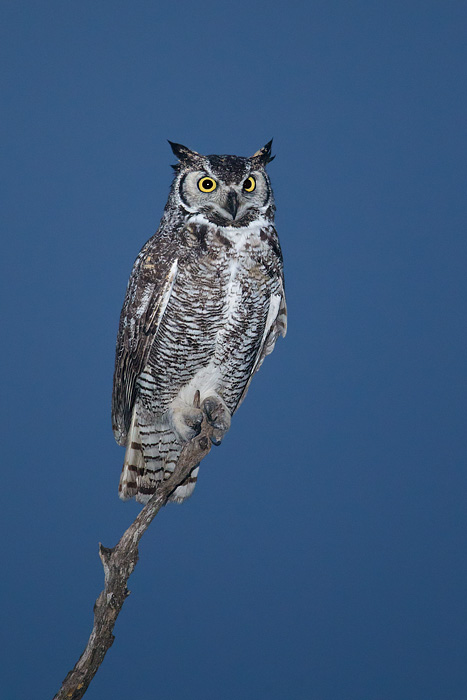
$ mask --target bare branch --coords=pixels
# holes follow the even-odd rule
[[[163,483],[123,535],[115,547],[110,549],[99,544],[99,553],[104,569],[105,587],[97,599],[94,608],[94,625],[85,650],[73,669],[68,673],[54,700],[81,700],[114,640],[113,629],[118,615],[129,592],[127,588],[127,582],[138,561],[138,545],[142,536],[158,512],[167,502],[173,492],[189,476],[191,471],[210,451],[212,429],[204,419],[200,434],[184,446],[173,474],[167,481]]]

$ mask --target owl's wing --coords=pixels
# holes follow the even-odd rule
[[[116,440],[121,445],[125,445],[131,421],[133,407],[136,396],[136,381],[146,365],[149,353],[171,294],[177,273],[178,260],[175,253],[171,254],[156,235],[144,246],[135,263],[129,282],[121,314],[117,342],[112,401],[112,424]]]
[[[236,407],[237,409],[244,399],[247,393],[254,374],[259,370],[266,356],[274,350],[275,344],[279,335],[285,337],[287,330],[287,308],[284,287],[283,277],[281,275],[279,289],[271,294],[269,301],[269,308],[263,333],[258,350],[248,381]]]

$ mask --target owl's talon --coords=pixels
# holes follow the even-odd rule
[[[223,437],[230,427],[231,421],[230,412],[222,399],[217,396],[209,396],[203,402],[202,407],[206,417],[207,421],[213,429],[211,437],[212,443],[217,446],[221,444]]]
[[[218,429],[214,429],[212,433],[210,438],[213,445],[215,446],[219,446],[222,442],[222,440],[224,436],[224,432],[219,431]]]

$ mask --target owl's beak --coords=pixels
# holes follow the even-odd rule
[[[239,205],[238,196],[234,190],[229,190],[225,204],[225,210],[231,214],[233,220],[235,220]]]

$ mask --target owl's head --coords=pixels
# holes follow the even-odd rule
[[[169,141],[173,151],[179,162],[173,167],[176,173],[171,192],[172,200],[189,214],[202,214],[207,220],[219,226],[229,226],[238,227],[245,226],[261,216],[272,220],[274,212],[274,202],[270,181],[265,169],[266,165],[273,160],[271,153],[272,140],[249,158],[229,155],[202,155],[183,146]]]

